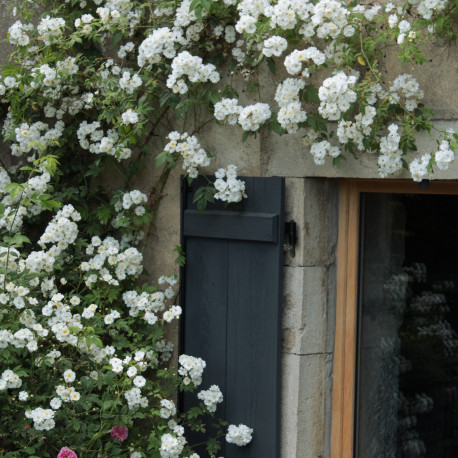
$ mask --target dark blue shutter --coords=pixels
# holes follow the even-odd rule
[[[182,272],[183,283],[182,300],[184,311],[182,328],[181,353],[203,358],[207,363],[200,389],[207,389],[213,384],[219,385],[224,395],[224,403],[218,406],[216,416],[237,425],[242,423],[254,428],[253,442],[244,448],[228,443],[218,455],[227,458],[245,457],[273,458],[279,456],[281,313],[281,290],[284,214],[284,178],[256,178],[245,178],[247,197],[238,210],[219,204],[211,205],[203,212],[199,212],[192,202],[194,193],[204,182],[194,182],[190,187],[183,181],[182,218],[182,242],[186,255],[186,264]],[[195,393],[184,395],[183,404],[184,410],[197,404]]]

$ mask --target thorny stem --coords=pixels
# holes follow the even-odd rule
[[[160,201],[164,197],[162,193],[168,180],[171,170],[172,170],[168,164],[166,164],[163,169],[159,177],[153,187],[148,196],[148,202],[151,206],[151,210],[152,220],[150,224],[143,240],[142,247],[142,251],[151,233],[152,227],[154,223],[158,210]]]
[[[110,156],[111,161],[117,170],[123,178],[128,186],[131,187],[129,180],[129,179],[120,165],[113,156]]]
[[[213,122],[214,119],[212,118],[208,120],[202,123],[202,124],[195,128],[191,134],[192,135],[199,133],[200,129],[204,128],[203,127],[211,122]]]
[[[150,131],[144,140],[144,144],[147,144],[155,134],[156,129],[165,115],[169,109],[170,108],[167,104],[161,112],[156,120],[153,124]]]
[[[203,442],[196,444],[194,444],[189,448],[193,449],[198,446],[207,444],[207,441]],[[219,439],[221,437],[225,436],[225,433],[222,433],[218,435],[213,439]]]

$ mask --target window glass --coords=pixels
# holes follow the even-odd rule
[[[359,301],[355,454],[360,458],[401,457],[453,457],[458,456],[458,253],[458,196],[375,194],[362,194],[359,290]]]

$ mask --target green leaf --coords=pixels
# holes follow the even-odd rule
[[[101,206],[96,211],[98,219],[102,221],[104,223],[102,224],[107,224],[110,219],[112,216],[112,212],[110,206]]]
[[[178,255],[175,260],[175,264],[176,264],[181,267],[185,265],[186,260],[185,256],[185,252],[182,250],[181,246],[177,245],[173,250],[174,253],[175,251]]]
[[[174,166],[175,165],[175,161],[173,157],[169,152],[165,151],[162,151],[156,158],[156,167],[159,167],[166,162],[168,162],[170,166]]]
[[[272,57],[268,57],[270,58],[267,58],[267,64],[269,69],[271,73],[275,75],[276,73],[276,66],[275,61]]]
[[[197,209],[200,211],[204,211],[206,207],[208,202],[214,202],[214,196],[217,190],[213,187],[207,186],[205,187],[200,187],[196,192],[193,199],[193,203],[197,203]]]
[[[244,142],[251,136],[255,136],[255,133],[251,131],[244,131],[243,135],[242,136],[242,142]]]
[[[198,418],[203,413],[201,407],[192,407],[187,411],[187,415],[188,419]]]
[[[211,455],[216,455],[219,450],[221,449],[221,445],[217,438],[212,438],[208,440],[206,448],[210,456]]]
[[[114,400],[108,400],[103,403],[103,410],[107,410],[113,406],[114,404]]]
[[[340,154],[340,155],[334,158],[333,159],[333,165],[338,168],[340,168],[340,161],[342,160],[346,160],[346,157],[344,155]]]
[[[321,103],[318,95],[319,89],[312,85],[306,85],[303,90],[302,92],[303,96],[303,100],[306,102],[312,102],[317,104]]]
[[[219,92],[215,90],[211,90],[209,94],[209,99],[213,105],[217,103],[221,100],[221,96]]]
[[[252,94],[257,92],[260,86],[261,85],[257,82],[252,82],[248,84],[247,88],[250,93],[252,93]]]
[[[39,204],[49,210],[51,210],[54,208],[60,208],[61,206],[61,204],[60,203],[53,200],[49,200],[47,201],[43,201]]]
[[[281,126],[277,120],[272,120],[269,124],[269,129],[271,130],[280,136],[285,134],[286,132],[286,130]]]
[[[113,35],[113,45],[115,45],[120,42],[123,37],[123,34],[120,30]]]
[[[16,183],[9,183],[5,188],[5,192],[9,192],[13,200],[17,198],[24,191],[25,187],[24,185]]]
[[[89,349],[92,344],[94,344],[101,348],[103,348],[103,344],[101,340],[98,336],[94,335],[89,335],[85,337],[86,341],[86,344]]]
[[[20,247],[25,243],[31,243],[30,239],[26,236],[22,234],[18,233],[13,236],[14,237],[6,236],[5,236],[3,240],[6,245],[9,246],[15,246]]]
[[[200,5],[194,9],[194,13],[195,13],[197,19],[201,22],[202,20],[202,8]]]
[[[120,293],[119,288],[113,288],[108,292],[108,296],[107,299],[109,303],[113,303],[114,300],[117,299],[117,298],[119,294]]]
[[[210,12],[212,4],[212,0],[201,0],[202,7],[208,12]]]
[[[73,424],[73,428],[75,431],[79,431],[81,427],[81,422],[77,421],[79,420],[74,420]]]

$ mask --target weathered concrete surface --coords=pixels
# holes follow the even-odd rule
[[[429,61],[421,65],[409,64],[401,66],[397,56],[398,48],[394,47],[388,48],[381,69],[383,81],[390,85],[397,76],[404,73],[412,74],[418,81],[420,88],[424,90],[425,96],[422,102],[427,106],[434,109],[435,115],[435,119],[458,119],[458,43],[451,43],[445,39],[438,39],[435,41],[430,41],[423,46],[423,50],[428,60]]]
[[[11,7],[11,1],[7,0],[0,0],[0,40],[6,40],[1,42],[0,51],[0,68],[8,62],[8,56],[12,53],[13,48],[6,39],[6,35],[9,27],[15,21]],[[7,167],[11,165],[10,162],[9,147],[1,142],[0,143],[0,158]]]
[[[13,13],[13,2],[9,0],[0,0],[0,40],[6,40],[1,43],[0,50],[0,65],[6,63],[9,55],[10,55],[14,48],[9,43],[6,39],[7,32],[9,27],[14,23],[16,19]]]
[[[270,135],[265,143],[269,147],[264,153],[267,158],[268,165],[266,172],[267,176],[299,177],[304,176],[309,177],[380,178],[377,169],[377,155],[365,152],[358,153],[358,159],[347,153],[347,160],[342,161],[339,169],[332,165],[331,158],[328,158],[325,165],[316,165],[309,151],[309,147],[304,144],[300,134],[290,134],[281,137]],[[407,157],[408,162],[419,154],[432,153],[437,150],[436,139],[423,132],[417,135],[418,154],[410,153]],[[458,179],[458,161],[454,161],[448,171],[435,170],[434,179]],[[458,121],[436,121],[435,124],[438,129],[453,129],[458,132]],[[389,178],[401,178],[410,179],[409,171],[403,170]]]
[[[246,142],[242,142],[242,132],[238,126],[219,126],[213,123],[207,125],[196,134],[203,148],[211,154],[215,154],[209,172],[221,167],[225,167],[229,164],[237,165],[239,175],[252,176],[261,176],[261,153],[260,142],[261,136],[247,138]]]

